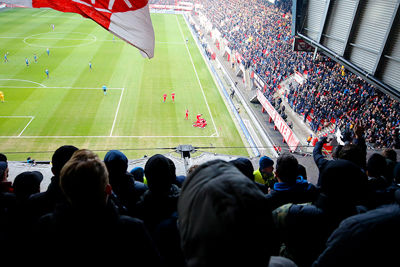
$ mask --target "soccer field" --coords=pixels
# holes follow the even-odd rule
[[[137,49],[118,39],[92,21],[75,14],[62,13],[47,9],[10,9],[0,12],[0,91],[4,92],[5,102],[0,104],[0,152],[6,153],[10,160],[23,160],[32,155],[36,160],[50,160],[53,151],[61,145],[68,144],[96,151],[101,157],[110,149],[121,149],[130,159],[158,153],[171,152],[169,148],[184,144],[202,147],[215,146],[219,149],[206,150],[218,153],[247,156],[248,152],[225,104],[182,16],[176,15],[151,14],[156,37],[155,56],[150,60],[142,57]],[[207,126],[203,129],[191,126],[200,112],[207,121]],[[108,86],[107,95],[103,94],[102,85]],[[185,120],[185,110],[189,109],[189,120]],[[165,92],[168,96],[165,104],[162,97]],[[175,93],[175,103],[171,98],[171,93]],[[49,78],[44,72],[49,69]],[[4,61],[6,53],[8,62]]]

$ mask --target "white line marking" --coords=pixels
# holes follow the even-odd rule
[[[27,38],[29,39],[46,40],[53,40],[51,39],[58,40],[64,40],[68,41],[70,40],[89,41],[93,41],[93,37],[92,39],[86,39],[68,38],[49,38],[31,37],[27,36],[29,37],[7,36],[0,36],[0,39],[23,39]],[[185,42],[167,42],[157,41],[154,43],[158,44],[177,45],[185,45]],[[122,42],[119,40],[105,40],[107,39],[101,40],[98,39],[95,41],[100,42],[115,42],[117,41]]]
[[[14,138],[25,139],[54,139],[52,138],[59,139],[69,139],[73,138],[77,139],[86,138],[140,138],[138,139],[147,138],[214,138],[219,137],[214,133],[213,135],[209,136],[110,136],[57,136],[21,136],[21,135],[35,117],[33,116],[0,116],[0,118],[31,118],[30,122],[29,122],[18,136],[0,136],[0,139]],[[121,93],[121,97],[123,95],[122,94],[123,90]],[[115,123],[115,118],[114,121]]]
[[[32,15],[33,17],[36,16],[37,16],[43,13],[44,12],[50,11],[48,10],[50,9],[45,9]]]
[[[33,116],[31,116],[31,118],[29,122],[28,123],[20,133],[17,137],[20,137],[25,130],[33,120],[35,117]]]
[[[31,118],[34,116],[0,116],[0,118]]]
[[[116,121],[119,111],[120,106],[124,91],[124,88],[122,88],[122,90],[118,104],[114,119],[110,133],[110,137],[112,137],[112,135]]]
[[[53,15],[42,15],[39,17],[44,18],[67,18],[68,20],[73,19],[77,19],[82,20],[80,19],[85,19],[84,17],[80,16],[81,17],[74,16],[66,17],[68,16],[57,15],[59,16]],[[60,13],[63,14],[67,14],[65,13]]]
[[[95,40],[93,38],[89,39],[72,38],[61,38],[51,37],[45,38],[47,37],[42,38],[38,37],[31,37],[27,36],[29,37],[24,37],[29,39],[46,40],[69,40],[67,41],[72,40],[87,41],[91,41]]]
[[[155,43],[160,44],[173,44],[180,45],[184,45],[187,43],[183,42],[163,42],[159,41]]]
[[[219,134],[213,118],[211,111],[206,98],[204,91],[199,78],[197,71],[195,66],[190,52],[186,43],[180,24],[178,20],[178,18],[176,15],[176,20],[179,27],[180,32],[183,39],[184,40],[186,49],[189,55],[190,60],[192,64],[193,68],[195,72],[196,77],[202,93],[207,107],[210,115],[210,117],[214,126],[214,128],[217,134],[217,138],[219,135]]]
[[[13,136],[13,138],[17,137],[21,137],[22,134],[32,121],[35,117],[33,116],[0,116],[0,118],[30,118],[30,120],[27,124],[19,134],[18,136]]]
[[[43,33],[35,34],[25,37],[23,40],[24,43],[30,46],[37,47],[56,48],[60,48],[79,47],[89,45],[97,41],[97,37],[94,35],[89,33],[75,32],[59,32],[55,33],[51,32],[45,32]],[[71,40],[83,40],[88,41],[90,42],[80,44],[65,46],[54,46],[35,44],[27,42],[27,40],[32,39],[40,39],[34,36],[38,36],[50,33],[51,34],[52,34],[79,34],[85,36],[92,36],[92,39],[75,39],[71,38]],[[66,38],[59,38],[53,37],[55,38],[49,37],[44,37],[44,39],[48,39],[61,40],[59,39],[65,40],[69,40]]]
[[[218,136],[19,136],[21,137],[15,136],[0,136],[0,139],[13,138],[34,139],[41,139],[50,138],[48,139],[54,138],[58,139],[75,138],[215,138]]]
[[[4,79],[0,78],[0,82],[1,80],[10,81],[19,81],[33,83],[38,85],[42,87],[46,87],[46,86],[40,83],[39,83],[32,81],[28,80],[16,79]],[[8,87],[6,86],[1,86],[4,87]],[[38,88],[36,87],[31,87],[34,88]],[[19,87],[14,87],[17,88]],[[14,88],[13,86],[12,88]]]
[[[95,88],[90,88],[72,87],[37,87],[22,87],[8,86],[4,86],[0,85],[1,88],[13,88],[18,89],[35,88],[52,89],[62,89],[79,90],[101,90],[101,87]],[[107,90],[122,90],[125,88],[107,88]]]

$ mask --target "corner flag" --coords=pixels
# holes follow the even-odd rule
[[[78,13],[84,17],[92,19],[100,25],[120,38],[139,49],[143,56],[150,58],[154,57],[154,47],[155,43],[154,30],[151,21],[148,0],[5,0],[5,4],[12,4],[35,8],[49,8],[64,12]]]

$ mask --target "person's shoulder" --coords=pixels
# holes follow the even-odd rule
[[[291,260],[287,258],[279,256],[271,256],[268,267],[297,267],[296,263],[295,263]]]
[[[133,217],[126,215],[119,215],[118,222],[119,220],[119,224],[124,225],[133,225],[140,226],[144,225],[143,221],[141,219]]]
[[[277,209],[277,211],[283,214],[293,216],[309,216],[319,214],[322,212],[319,208],[309,202],[305,203],[301,203],[295,204],[290,203],[282,206]]]
[[[341,224],[340,223],[340,228],[345,228],[352,229],[351,232],[358,228],[363,228],[367,225],[375,225],[383,223],[387,221],[395,220],[400,221],[400,204],[388,204],[390,205],[385,205],[369,211],[360,214],[354,215],[343,220]]]
[[[16,197],[15,193],[11,192],[0,192],[0,201],[4,203],[9,203],[14,202],[16,201]]]
[[[134,182],[134,186],[135,190],[140,191],[138,192],[143,192],[143,193],[148,190],[148,186],[141,182],[135,181]]]
[[[39,202],[44,199],[47,198],[47,191],[43,191],[45,192],[36,193],[31,195],[28,199],[29,202],[34,203]]]
[[[118,227],[122,230],[126,231],[130,233],[145,232],[147,231],[147,229],[143,221],[143,220],[140,219],[136,217],[132,217],[127,215],[119,215],[118,222]]]

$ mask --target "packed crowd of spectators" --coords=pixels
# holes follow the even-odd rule
[[[313,60],[313,53],[307,52],[295,52],[292,48],[293,37],[291,35],[291,0],[284,0],[276,1],[275,5],[266,0],[243,1],[231,0],[226,1],[204,0],[202,11],[227,41],[230,48],[242,55],[242,62],[246,68],[250,67],[265,80],[268,86],[265,94],[270,100],[281,82],[297,71],[306,76],[307,80],[300,86],[292,86],[285,96],[294,110],[309,120],[311,127],[316,133],[332,123],[346,135],[344,139],[348,139],[346,134],[350,132],[355,123],[361,122],[368,130],[365,140],[372,146],[380,148],[400,148],[399,132],[400,122],[400,110],[399,102],[379,91],[372,85],[350,72],[345,70],[338,64],[323,55],[318,55],[317,60]]]
[[[314,146],[313,157],[319,172],[318,177],[307,177],[307,167],[301,165],[292,153],[283,153],[275,161],[266,155],[260,157],[257,167],[247,158],[241,157],[228,161],[218,159],[191,166],[185,176],[177,176],[174,162],[160,153],[148,158],[144,166],[128,170],[128,159],[120,150],[109,150],[102,160],[91,150],[65,145],[54,151],[51,162],[53,176],[47,190],[40,192],[40,185],[44,177],[40,171],[28,171],[18,174],[12,182],[8,180],[8,164],[6,155],[0,153],[0,247],[3,254],[15,264],[32,263],[41,257],[46,262],[72,264],[80,263],[121,265],[178,267],[249,266],[291,267],[300,266],[398,266],[397,243],[400,233],[400,167],[395,150],[390,149],[372,155],[367,159],[363,127],[353,128],[355,139],[343,146],[336,148],[333,159],[327,159],[322,152],[323,145],[329,141],[325,136]]]
[[[338,64],[325,57],[320,56],[314,63],[313,69],[308,72],[307,82],[301,85],[295,86],[289,86],[287,97],[289,103],[296,112],[309,118],[311,127],[315,132],[327,125],[334,124],[340,129],[344,137],[344,141],[348,141],[351,137],[349,134],[356,123],[362,123],[368,130],[366,134],[366,141],[375,147],[400,148],[399,132],[400,114],[400,106],[399,102],[382,93],[356,75],[346,71]]]

